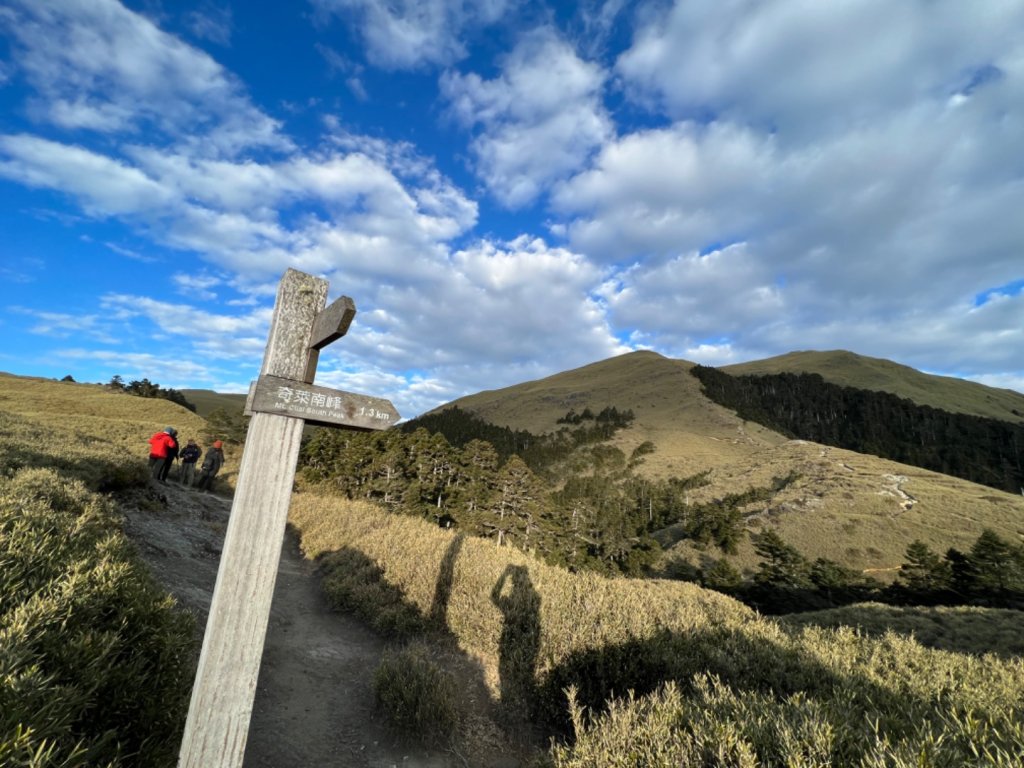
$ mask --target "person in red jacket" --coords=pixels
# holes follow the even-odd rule
[[[166,429],[151,436],[148,441],[150,445],[149,466],[153,478],[161,483],[166,484],[161,476],[166,465],[169,469],[169,462],[173,460],[172,455],[177,456],[177,443],[175,439],[176,431],[173,427],[167,427]]]

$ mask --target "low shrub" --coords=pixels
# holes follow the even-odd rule
[[[780,697],[727,685],[713,675],[697,675],[685,690],[673,682],[641,700],[630,696],[612,703],[608,711],[592,718],[569,691],[575,736],[573,745],[556,745],[551,752],[554,768],[610,768],[630,766],[692,765],[755,768],[770,766],[799,766],[803,768],[829,768],[833,766],[861,766],[865,768],[957,768],[968,765],[1007,768],[1021,765],[1024,754],[1024,725],[1011,710],[980,715],[960,709],[949,701],[922,703],[908,700],[902,727],[894,732],[884,729],[876,719],[847,711],[843,695],[821,699],[801,693]]]
[[[427,623],[418,611],[406,602],[400,589],[388,583],[380,566],[355,549],[344,549],[330,554],[322,560],[323,588],[333,608],[350,611],[360,616],[378,632],[384,635],[396,638],[407,638],[427,629]]]
[[[173,765],[188,702],[193,659],[193,624],[156,585],[120,531],[112,503],[90,492],[81,481],[69,481],[50,469],[25,469],[0,482],[0,764],[30,766]]]
[[[395,725],[416,735],[427,743],[442,745],[451,743],[461,719],[455,678],[432,660],[432,649],[423,642],[414,641],[403,648],[386,651],[374,675],[374,690],[377,703]]]

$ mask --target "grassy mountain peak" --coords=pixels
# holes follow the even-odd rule
[[[770,485],[775,478],[791,476],[798,478],[770,500],[753,502],[743,510],[748,532],[755,533],[772,528],[809,557],[825,557],[886,580],[895,576],[907,545],[917,538],[940,552],[949,547],[967,548],[987,526],[1013,542],[1023,533],[1024,497],[886,459],[786,437],[737,416],[704,396],[700,382],[689,373],[695,364],[641,350],[514,386],[478,393],[449,403],[497,425],[539,433],[557,429],[556,420],[570,410],[599,409],[609,405],[634,411],[635,422],[612,439],[626,454],[646,440],[655,444],[655,452],[645,457],[640,471],[651,478],[684,477],[709,470],[709,484],[693,492],[691,502],[696,505]],[[1017,410],[1024,414],[1024,395],[948,378],[928,375],[898,364],[841,351],[798,352],[764,361],[725,368],[728,373],[818,372],[826,381],[897,394],[922,404],[1008,420]],[[698,565],[722,556],[718,551],[697,549],[666,531],[660,538],[672,557]],[[746,537],[734,561],[739,568],[752,568],[758,560]]]
[[[571,410],[581,411],[588,406],[594,413],[608,406],[632,410],[636,419],[631,427],[615,437],[615,443],[628,455],[639,444],[651,440],[659,450],[648,458],[645,471],[655,476],[675,475],[686,476],[744,459],[765,448],[785,442],[784,436],[740,419],[702,395],[700,382],[688,373],[695,363],[666,357],[651,351],[636,351],[536,380],[500,389],[485,391],[455,400],[440,409],[456,406],[494,424],[542,434],[557,429],[557,420]]]

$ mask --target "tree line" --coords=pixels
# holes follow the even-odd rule
[[[873,455],[953,476],[1013,493],[1024,491],[1024,425],[971,415],[951,413],[884,392],[871,391],[828,383],[820,375],[784,373],[758,376],[732,376],[717,369],[698,365],[691,372],[702,382],[704,393],[713,401],[736,412],[738,416],[790,436]]]
[[[158,384],[150,381],[146,378],[131,381],[126,384],[120,375],[114,375],[107,384],[107,388],[117,392],[121,392],[140,397],[165,399],[183,406],[192,412],[196,412],[196,406],[186,399],[181,391],[171,388],[163,388]]]
[[[631,409],[621,410],[608,405],[595,415],[588,407],[579,415],[573,409],[557,420],[558,424],[576,426],[575,430],[565,426],[549,434],[535,435],[525,430],[514,430],[492,424],[456,406],[437,412],[424,415],[398,426],[401,431],[408,434],[422,428],[429,432],[443,435],[452,446],[461,447],[474,440],[487,441],[496,452],[502,464],[515,454],[536,472],[548,472],[581,446],[604,442],[612,438],[618,430],[628,427],[635,418]]]
[[[967,552],[952,547],[940,556],[919,540],[908,545],[897,579],[888,585],[825,558],[810,560],[772,529],[753,537],[754,548],[761,561],[756,571],[747,579],[723,557],[705,570],[695,569],[682,577],[733,596],[765,613],[780,614],[826,609],[867,601],[898,605],[976,605],[1005,608],[1024,609],[1024,545],[1009,543],[990,529],[985,529]]]
[[[672,526],[676,538],[691,538],[733,551],[743,532],[742,506],[758,498],[769,498],[789,481],[783,478],[768,489],[756,489],[702,504],[691,503],[688,492],[707,483],[707,472],[684,478],[649,480],[634,471],[655,448],[649,442],[638,445],[629,456],[600,436],[632,419],[632,413],[606,409],[604,418],[581,419],[578,427],[540,436],[498,428],[502,438],[517,440],[527,459],[515,452],[504,457],[489,441],[473,435],[492,434],[496,428],[457,408],[441,413],[448,434],[455,436],[455,444],[441,432],[431,432],[419,423],[411,431],[393,430],[363,433],[320,429],[303,448],[299,465],[305,477],[347,497],[378,502],[395,511],[421,517],[533,553],[552,564],[607,573],[645,574],[659,557],[662,549],[652,535]],[[425,423],[439,423],[432,415]]]

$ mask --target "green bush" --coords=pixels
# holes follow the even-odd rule
[[[455,734],[461,719],[454,677],[431,660],[431,650],[424,642],[414,642],[403,648],[386,651],[374,675],[374,689],[377,702],[392,722],[401,728],[417,735],[426,742],[441,745],[450,743]]]
[[[110,502],[88,491],[82,482],[65,480],[51,469],[25,469],[0,482],[0,764],[7,766],[172,765],[188,703],[193,651],[193,624],[155,584],[120,531]]]

